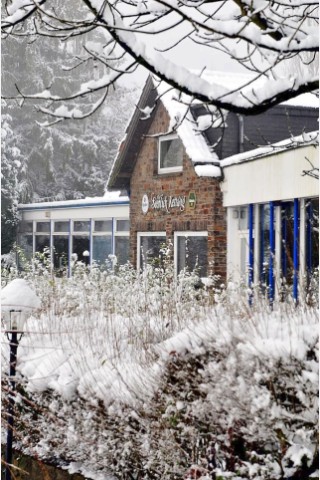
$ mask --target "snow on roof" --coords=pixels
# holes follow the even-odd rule
[[[181,139],[188,155],[195,165],[196,174],[200,176],[221,177],[220,165],[222,164],[218,156],[208,144],[201,130],[205,130],[206,115],[198,118],[196,123],[189,108],[190,104],[190,97],[177,91],[163,81],[162,82],[154,76],[150,76],[142,90],[142,96],[146,86],[151,81],[157,93],[169,115],[170,119],[170,123],[168,133],[174,129]],[[221,87],[221,94],[227,90],[231,93],[241,87],[245,90],[247,88],[252,90],[253,81],[256,76],[248,73],[238,73],[214,71],[206,71],[202,73],[200,71],[196,72],[208,82],[214,83]],[[284,105],[296,106],[310,108],[319,108],[319,103],[317,95],[310,93],[306,93],[282,103]],[[120,144],[109,175],[108,184],[116,175],[116,166],[121,157],[126,142],[130,142],[129,129],[132,125],[137,111],[136,109],[128,123],[125,135]],[[144,120],[150,118],[154,109],[149,106],[140,108],[140,112],[144,114]],[[201,102],[195,100],[191,103],[195,105],[201,105]],[[259,80],[254,83],[259,87]]]
[[[190,111],[189,105],[180,102],[176,90],[172,90],[168,85],[162,82],[160,85],[155,85],[163,103],[170,117],[170,123],[169,130],[177,126],[176,130],[185,148],[187,154],[194,163],[211,163],[219,164],[219,159],[216,153],[210,148],[201,132],[195,131],[195,125],[194,120]],[[221,173],[218,167],[216,169],[217,177]]]
[[[232,165],[241,163],[247,161],[257,159],[269,155],[281,152],[290,149],[302,147],[310,145],[319,145],[319,131],[313,131],[315,132],[304,133],[301,135],[287,139],[271,145],[260,147],[256,149],[234,155],[220,161],[221,167],[227,167]]]
[[[207,177],[217,177],[221,176],[221,170],[219,166],[204,164],[206,165],[196,165],[195,168],[196,174],[200,177],[204,176]]]
[[[83,199],[73,200],[69,200],[46,202],[38,202],[26,204],[19,204],[17,208],[22,209],[35,208],[40,209],[72,207],[77,207],[92,206],[114,204],[118,204],[129,203],[129,198],[126,196],[121,196],[121,192],[119,191],[112,192],[106,191],[103,197],[87,197]]]
[[[195,123],[189,108],[190,97],[181,94],[164,82],[158,83],[154,78],[154,84],[169,115],[171,120],[169,130],[177,124],[177,132],[183,143],[187,153],[190,158],[196,165],[195,170],[198,176],[204,176],[217,177],[221,176],[221,171],[218,165],[222,164],[217,155],[207,143],[202,133],[196,130]],[[232,92],[240,87],[252,89],[252,82],[257,76],[245,73],[236,73],[213,71],[205,71],[202,77],[208,81],[213,82],[226,88]],[[307,93],[282,103],[284,105],[318,108],[320,103],[317,95],[311,93]],[[258,86],[259,80],[255,82]],[[205,166],[209,164],[209,169]]]
[[[13,280],[4,287],[1,292],[1,309],[4,311],[15,310],[30,310],[39,308],[41,306],[41,302],[35,293],[24,279],[18,279]]]

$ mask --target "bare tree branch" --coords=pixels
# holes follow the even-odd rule
[[[278,0],[263,2],[256,0],[181,0],[174,4],[169,0],[114,0],[104,1],[82,0],[80,10],[75,12],[62,8],[53,0],[49,3],[44,0],[14,0],[8,8],[8,16],[2,21],[2,32],[6,35],[30,35],[30,19],[34,20],[31,33],[35,37],[43,36],[63,41],[78,37],[83,39],[83,53],[76,55],[72,66],[64,67],[65,71],[74,71],[78,66],[85,65],[90,69],[90,58],[112,73],[86,83],[69,95],[59,96],[48,90],[36,93],[27,91],[20,84],[18,99],[34,99],[58,103],[82,98],[95,92],[104,91],[124,74],[132,73],[140,65],[175,89],[188,96],[190,102],[194,100],[203,102],[216,108],[247,115],[259,114],[280,103],[318,89],[318,71],[317,66],[319,42],[317,13],[318,5],[316,1]],[[246,68],[252,75],[252,80],[237,86],[231,91],[189,68],[183,67],[169,59],[167,53],[192,42],[204,58],[213,56],[216,51],[222,52],[233,62]],[[85,40],[87,34],[96,31],[105,31],[106,42],[98,52],[87,46]],[[290,69],[290,64],[294,61],[301,65],[300,69]],[[55,111],[42,106],[42,111],[50,112],[55,116]],[[165,33],[173,33],[168,38],[164,45]],[[121,59],[121,66],[114,64]],[[4,98],[14,98],[5,94]]]
[[[312,162],[306,156],[305,158],[310,165],[312,167],[308,170],[303,170],[303,172],[302,176],[310,176],[318,180],[319,180],[319,168],[314,166]]]

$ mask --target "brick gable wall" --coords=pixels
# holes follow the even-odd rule
[[[226,212],[222,205],[222,195],[218,179],[212,178],[197,177],[192,163],[185,152],[183,160],[183,171],[179,173],[161,175],[157,174],[158,149],[158,141],[157,137],[146,136],[142,144],[131,179],[130,188],[130,260],[135,266],[137,261],[137,232],[165,231],[168,240],[173,241],[174,231],[208,231],[208,273],[213,273],[221,276],[224,282],[226,275]],[[142,198],[145,193],[149,196],[149,202],[152,194],[156,195],[161,194],[165,196],[188,196],[190,192],[196,192],[196,208],[190,208],[187,200],[185,210],[173,209],[168,213],[162,210],[153,210],[149,208],[147,214],[142,213]],[[154,119],[147,135],[154,135],[167,132],[169,124],[169,117],[161,102],[156,110]]]

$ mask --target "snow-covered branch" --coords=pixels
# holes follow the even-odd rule
[[[85,41],[82,42],[83,52],[78,56],[80,64],[91,58],[112,70],[115,58],[121,58],[121,67],[106,79],[105,75],[84,84],[69,96],[58,96],[46,91],[38,93],[26,92],[22,85],[18,86],[23,97],[58,102],[76,99],[106,88],[118,80],[120,76],[133,72],[139,64],[174,88],[194,99],[218,108],[243,114],[259,114],[277,104],[318,88],[318,70],[316,66],[319,46],[318,23],[318,4],[314,1],[297,1],[279,0],[272,2],[261,0],[228,0],[224,1],[202,0],[144,0],[112,0],[108,2],[100,0],[82,0],[80,9],[76,12],[53,1],[48,4],[44,1],[28,0],[14,0],[8,11],[8,16],[2,21],[2,31],[6,34],[15,34],[22,23],[27,26],[30,17],[34,18],[32,34],[36,36],[51,36],[63,40],[76,36],[85,40],[85,33],[96,29],[104,33],[107,42],[97,51],[86,47]],[[230,61],[247,69],[254,75],[250,85],[240,85],[231,92],[207,79],[193,68],[188,68],[173,60],[171,53],[181,46],[189,46],[191,42],[204,59],[203,68],[205,69],[209,59],[213,58],[217,51],[224,53]],[[297,62],[302,68],[292,67]]]

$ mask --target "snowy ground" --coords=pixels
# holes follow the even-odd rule
[[[318,315],[315,307],[295,306],[289,302],[275,305],[272,311],[261,297],[250,310],[247,303],[246,293],[233,289],[227,293],[194,290],[192,276],[179,283],[175,282],[169,269],[166,274],[160,271],[139,277],[129,268],[118,276],[96,272],[89,274],[81,267],[72,279],[54,279],[44,272],[31,272],[26,276],[42,300],[42,308],[29,319],[18,351],[19,406],[17,446],[29,454],[57,460],[95,480],[142,478],[167,480],[195,478],[197,468],[202,479],[211,479],[213,470],[222,478],[266,480],[292,477],[302,469],[309,477],[316,468],[314,464],[317,449],[318,339]],[[3,382],[8,366],[8,344],[3,335],[2,346]],[[141,476],[129,477],[130,472]]]

